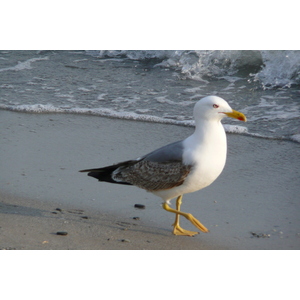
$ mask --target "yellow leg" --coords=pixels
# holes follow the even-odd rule
[[[171,208],[167,203],[163,203],[163,208],[168,211],[176,214],[173,232],[174,235],[183,235],[192,236],[196,234],[198,234],[198,232],[189,231],[184,229],[180,227],[179,222],[180,215],[184,216],[186,218],[196,227],[203,232],[208,232],[208,229],[190,213],[185,213],[180,211],[180,209],[182,196],[177,197],[176,206],[176,210]]]
[[[186,230],[181,227],[179,223],[180,215],[179,213],[176,213],[175,221],[173,225],[173,234],[175,235],[192,236],[193,236],[199,233],[200,232],[197,232]],[[176,210],[179,211],[182,203],[182,195],[181,195],[177,198],[176,203]]]
[[[179,223],[180,215],[177,213],[176,212],[175,221],[173,225],[174,226],[173,235],[174,233],[176,236],[175,230],[176,232],[175,227],[179,227],[180,226]],[[179,211],[180,211],[180,209],[182,201],[181,202],[182,198],[182,195],[178,196],[178,197],[176,201],[176,210]]]

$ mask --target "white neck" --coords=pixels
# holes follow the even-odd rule
[[[210,120],[208,121],[204,120],[202,121],[197,121],[196,126],[194,134],[197,139],[200,143],[203,142],[208,142],[211,144],[218,142],[217,143],[221,142],[220,138],[226,141],[226,137],[224,128],[220,120]]]
[[[212,156],[218,156],[218,159],[224,160],[224,164],[226,159],[227,145],[226,136],[224,128],[222,124],[219,120],[214,120],[206,121],[208,120],[197,121],[195,132],[189,137],[184,141],[185,147],[190,150],[189,156],[193,152],[193,156],[200,152],[205,153],[213,160],[215,158]]]

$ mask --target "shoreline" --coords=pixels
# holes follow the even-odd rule
[[[33,114],[54,115],[58,114],[67,115],[77,115],[85,117],[89,116],[101,118],[106,118],[114,120],[120,120],[146,123],[167,125],[178,126],[183,127],[194,128],[194,120],[177,121],[164,118],[146,115],[131,115],[119,113],[115,112],[107,113],[103,113],[93,112],[88,109],[82,109],[86,112],[81,112],[76,109],[72,110],[68,109],[62,110],[64,109],[50,110],[46,105],[46,109],[29,110],[31,109],[16,109],[8,107],[0,107],[0,110],[5,111],[23,114]],[[287,141],[295,143],[300,144],[300,134],[293,134],[286,136],[272,136],[264,135],[257,133],[249,132],[245,126],[241,125],[223,124],[226,134],[236,134],[251,137],[272,140]],[[43,107],[42,103],[40,106]]]
[[[187,212],[192,212],[211,232],[207,234],[202,233],[194,237],[180,237],[172,235],[173,214],[165,212],[160,206],[161,200],[153,195],[137,188],[100,183],[79,172],[80,169],[94,168],[138,157],[168,143],[185,138],[193,132],[192,127],[90,116],[65,114],[28,114],[0,110],[2,131],[0,148],[1,154],[0,231],[1,235],[0,249],[263,249],[300,249],[300,223],[299,216],[300,208],[297,196],[300,192],[298,167],[300,163],[299,152],[300,145],[291,141],[263,139],[239,134],[228,134],[228,157],[224,171],[212,185],[200,191],[184,196],[182,209]],[[147,206],[145,210],[138,210],[133,207],[137,202]],[[182,223],[185,228],[193,230],[192,226],[183,218]],[[68,236],[57,236],[56,231],[68,231]]]

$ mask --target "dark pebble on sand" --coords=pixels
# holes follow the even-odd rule
[[[122,239],[121,242],[130,242],[130,240],[128,239]]]
[[[134,207],[140,209],[145,209],[145,205],[139,204],[135,204]]]
[[[81,216],[82,219],[88,219],[88,216]]]
[[[64,236],[68,235],[68,232],[64,231],[59,231],[55,233],[58,235],[60,235]]]
[[[138,217],[133,217],[134,220],[140,220],[140,218]]]
[[[271,235],[270,234],[266,234],[260,233],[251,232],[252,236],[259,238],[270,238]]]

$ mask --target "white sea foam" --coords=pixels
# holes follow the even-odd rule
[[[248,133],[248,129],[246,127],[237,125],[231,125],[225,124],[223,125],[226,132],[231,133],[237,133],[241,134]]]
[[[296,142],[300,143],[300,134],[295,134],[291,136],[291,140]]]
[[[31,64],[37,61],[43,60],[47,60],[50,58],[46,57],[41,57],[37,58],[32,58],[27,60],[23,62],[18,62],[18,64],[14,66],[0,69],[0,72],[9,71],[20,71],[26,69],[32,69],[32,68]]]
[[[61,108],[56,107],[51,104],[45,104],[47,105],[42,104],[24,105],[18,105],[12,106],[1,104],[0,107],[2,109],[13,111],[31,113],[60,113],[65,111]]]
[[[140,114],[134,112],[118,111],[112,110],[114,109],[100,108],[91,109],[85,108],[68,108],[67,106],[63,107],[56,107],[51,104],[42,105],[44,104],[24,105],[11,106],[0,104],[0,109],[4,109],[14,111],[32,113],[67,113],[84,114],[117,118],[131,120],[143,121],[160,123],[169,124],[189,126],[194,126],[195,124],[193,120],[177,120],[150,115],[144,114],[150,110],[139,110]],[[242,126],[232,125],[224,125],[225,131],[231,133],[247,133],[247,128]]]
[[[300,84],[300,51],[261,51],[262,58],[264,63],[264,66],[261,71],[255,74],[255,79],[260,81],[265,89],[269,89],[275,87],[289,87],[293,84]]]
[[[92,115],[96,116],[138,121],[151,122],[157,123],[178,125],[192,127],[196,126],[194,120],[180,120],[180,118],[174,119],[173,116],[158,117],[156,116],[145,114],[149,110],[136,110],[140,113],[121,111],[116,111],[112,109],[102,108],[91,109],[85,108],[81,108],[77,107],[73,108],[67,106],[61,107],[56,107],[52,104],[16,105],[12,106],[3,104],[0,104],[0,109],[3,109],[13,111],[29,113],[62,113],[73,114]],[[249,132],[247,127],[237,125],[223,124],[224,128],[227,133],[244,134],[250,136],[261,138],[270,139],[275,139],[290,140],[295,142],[300,143],[300,134],[295,134],[289,137],[281,137],[279,138],[267,136],[257,133],[253,133]]]
[[[107,93],[101,93],[103,94],[99,94],[97,97],[97,100],[100,101],[105,99],[105,96],[107,96]]]

